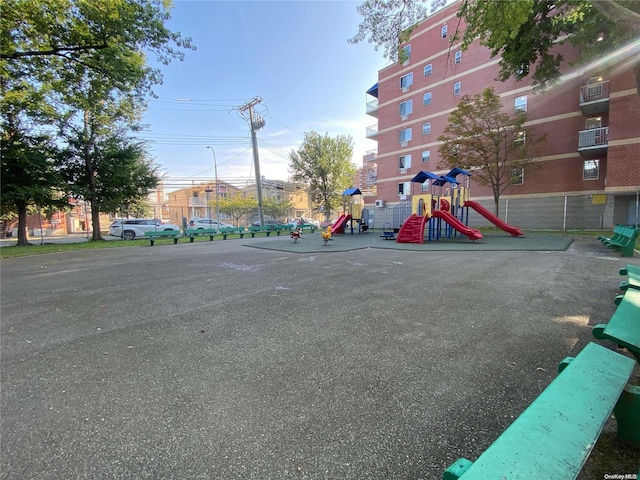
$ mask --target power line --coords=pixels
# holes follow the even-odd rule
[[[296,133],[301,134],[299,135],[304,135],[304,133],[300,132],[293,128],[281,122],[274,118],[269,114],[265,115],[265,116],[273,120],[286,128],[290,129],[291,130]]]

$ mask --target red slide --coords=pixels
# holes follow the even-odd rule
[[[426,223],[428,220],[428,216],[419,216],[413,213],[402,225],[397,235],[396,243],[424,243],[424,232]]]
[[[466,201],[464,206],[473,208],[475,210],[481,215],[498,227],[503,230],[515,237],[523,235],[522,231],[518,228],[510,225],[505,222],[478,203],[474,201]]]
[[[459,232],[467,236],[471,240],[475,241],[483,238],[481,232],[475,229],[469,227],[465,225],[455,217],[449,213],[441,210],[437,210],[432,213],[434,217],[443,219],[447,223]]]
[[[332,233],[335,234],[341,234],[345,233],[344,230],[345,225],[347,221],[351,219],[351,215],[347,215],[344,214],[340,215],[340,216],[332,227]]]

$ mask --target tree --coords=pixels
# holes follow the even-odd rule
[[[581,62],[597,58],[621,46],[627,41],[637,38],[640,31],[640,2],[633,0],[527,0],[514,1],[493,0],[462,0],[457,15],[467,24],[464,32],[458,32],[451,38],[459,40],[462,34],[463,48],[479,38],[481,44],[491,49],[493,56],[501,55],[499,80],[504,80],[510,77],[523,78],[536,68],[532,78],[534,85],[543,87],[559,77],[559,67],[564,58],[553,51],[553,46],[567,34],[567,40],[579,48]],[[363,17],[358,32],[349,42],[357,43],[367,39],[377,47],[383,47],[385,56],[394,61],[403,59],[398,45],[406,41],[414,27],[426,17],[425,0],[367,0],[358,7],[358,11]],[[634,72],[640,95],[640,60],[635,59]],[[442,0],[431,0],[431,12],[447,3]]]
[[[165,66],[174,58],[182,59],[183,55],[179,48],[192,48],[190,40],[168,30],[165,25],[172,5],[166,1],[128,0],[103,0],[96,2],[81,0],[5,0],[0,18],[0,86],[2,95],[0,101],[4,138],[8,145],[21,145],[23,139],[47,135],[53,140],[54,132],[50,126],[63,118],[65,126],[71,125],[70,119],[79,112],[86,113],[91,109],[77,100],[83,96],[92,105],[116,102],[129,96],[129,104],[140,110],[153,85],[161,82],[160,70],[147,66],[147,55],[154,55]],[[29,161],[18,162],[20,155],[8,155],[6,168],[29,183],[30,189],[47,191],[52,176],[45,175]],[[19,217],[19,232],[26,231],[26,215]],[[29,153],[33,158],[48,156],[32,149]],[[94,217],[94,235],[100,231]],[[65,131],[66,137],[74,137],[74,132]],[[90,98],[89,92],[99,93]]]
[[[268,197],[263,199],[263,209],[264,215],[271,216],[274,220],[279,221],[283,220],[290,216],[291,212],[293,209],[293,203],[289,200],[279,200],[273,197]]]
[[[61,208],[69,204],[63,194],[64,182],[59,170],[60,162],[60,153],[57,147],[47,135],[34,136],[25,134],[18,128],[12,131],[11,124],[3,126],[1,146],[1,184],[0,197],[3,208],[3,216],[10,217],[14,215],[18,217],[17,245],[24,246],[29,244],[26,230],[28,209],[32,206],[53,206]]]
[[[331,211],[339,208],[341,204],[341,193],[352,184],[353,178],[356,172],[356,168],[351,161],[353,150],[353,142],[350,136],[342,135],[332,138],[326,133],[323,137],[315,131],[305,133],[303,143],[297,152],[291,151],[290,156],[290,171],[292,180],[303,183],[308,184],[312,200],[315,206],[323,209],[327,219],[331,218]]]
[[[231,196],[219,199],[219,208],[221,212],[230,216],[235,220],[235,225],[239,226],[240,219],[245,215],[255,210],[258,206],[257,200],[252,196],[248,196],[241,192],[238,192]]]
[[[460,168],[473,171],[475,180],[480,184],[491,187],[495,204],[495,214],[499,216],[499,200],[501,195],[512,183],[514,170],[520,170],[531,163],[533,159],[529,155],[540,142],[544,141],[545,136],[535,136],[523,128],[526,118],[525,114],[508,115],[502,112],[500,97],[490,88],[486,88],[482,93],[472,96],[465,95],[450,116],[448,125],[437,139],[442,143],[438,149],[442,159],[439,168]]]
[[[102,240],[99,214],[116,212],[121,205],[136,204],[148,195],[149,191],[157,185],[160,179],[155,168],[149,160],[143,144],[114,134],[95,137],[88,143],[83,132],[75,139],[70,139],[66,162],[63,171],[69,184],[69,195],[90,202],[93,231],[92,240]]]

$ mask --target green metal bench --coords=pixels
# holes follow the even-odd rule
[[[226,227],[220,229],[220,233],[223,235],[223,239],[226,240],[229,235],[234,234],[238,234],[241,239],[242,239],[245,234],[247,234],[247,232],[244,227]]]
[[[186,235],[190,238],[190,243],[194,243],[194,238],[198,236],[209,236],[210,241],[212,241],[217,233],[216,228],[202,228],[200,229],[186,229]]]
[[[627,289],[624,294],[616,298],[617,308],[613,315],[607,324],[598,324],[593,327],[592,332],[595,338],[611,340],[619,346],[628,349],[636,358],[640,364],[640,290],[634,289]]]
[[[616,225],[614,228],[612,237],[607,237],[603,235],[597,237],[600,241],[606,244],[607,243],[612,240],[617,241],[621,239],[622,237],[622,230],[627,227],[624,225]]]
[[[177,244],[180,236],[180,232],[173,230],[169,231],[149,231],[145,232],[145,237],[150,240],[150,245],[153,246],[156,240],[164,238],[173,238],[173,244]]]
[[[626,385],[636,363],[630,358],[594,343],[590,343],[574,358],[566,358],[559,366],[560,373],[551,383],[475,462],[462,458],[447,468],[442,476],[443,480],[474,480],[500,479],[517,480],[548,479],[575,479],[581,470],[604,426],[613,411],[618,419],[618,438],[638,442],[640,429],[640,388]]]
[[[625,290],[629,288],[640,289],[640,267],[633,265],[628,264],[627,266],[620,269],[619,274],[624,276],[628,276],[628,280],[620,282],[620,289]]]
[[[606,247],[619,251],[622,257],[633,257],[635,245],[637,237],[640,233],[640,228],[630,227],[623,227],[620,231],[620,238],[616,239],[612,238],[608,241],[603,242],[608,246]]]
[[[270,226],[250,226],[252,227],[248,227],[248,231],[251,235],[252,238],[254,238],[256,233],[266,233],[266,236],[269,237],[271,232],[272,231]]]
[[[318,228],[313,224],[303,224],[298,226],[300,227],[303,232],[308,229],[311,233],[315,233],[313,232]]]
[[[274,225],[273,227],[273,231],[275,231],[277,236],[279,236],[283,231],[287,233],[291,233],[292,226],[290,225]]]

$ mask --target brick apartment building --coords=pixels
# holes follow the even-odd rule
[[[608,69],[579,69],[568,65],[577,56],[569,45],[558,46],[565,59],[560,83],[542,93],[534,92],[529,80],[500,82],[496,80],[499,71],[498,58],[490,58],[490,50],[475,43],[462,52],[459,41],[451,41],[458,24],[457,2],[422,21],[402,46],[410,57],[403,64],[395,63],[379,71],[377,83],[367,91],[367,113],[378,119],[378,124],[367,129],[367,137],[378,142],[377,154],[367,154],[363,161],[376,163],[376,196],[366,200],[377,218],[387,209],[398,205],[420,191],[421,185],[409,182],[420,170],[443,174],[449,170],[439,169],[438,138],[447,124],[449,115],[457,106],[462,95],[476,95],[488,86],[493,86],[508,113],[526,112],[527,122],[524,126],[529,135],[547,133],[547,139],[536,154],[535,168],[527,167],[517,175],[500,199],[500,217],[521,228],[588,229],[608,228],[619,223],[637,224],[640,192],[640,101],[630,66],[607,64]],[[472,182],[471,197],[493,211],[493,197],[489,188]],[[471,212],[469,225],[487,225],[481,216]]]

